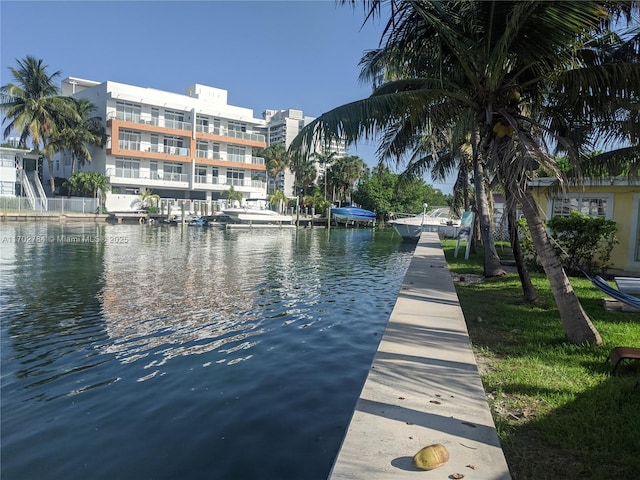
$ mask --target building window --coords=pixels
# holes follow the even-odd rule
[[[165,163],[164,166],[164,171],[163,180],[168,181],[186,181],[185,176],[183,173],[183,167],[181,164],[177,164]]]
[[[243,147],[232,145],[228,145],[227,150],[227,160],[234,162],[244,163],[245,159],[245,147]]]
[[[593,218],[599,217],[611,219],[612,195],[588,195],[570,194],[567,196],[554,198],[552,202],[552,209],[551,216],[569,216],[571,211],[576,211]]]
[[[209,133],[209,118],[205,117],[198,116],[196,120],[196,130],[199,132]]]
[[[180,129],[184,129],[184,113],[176,111],[165,110],[165,115],[164,113],[165,121],[165,126],[169,128]]]
[[[197,149],[196,154],[197,152],[197,157],[202,158],[209,158],[208,146],[208,142],[204,141],[197,141]]]
[[[138,132],[126,130],[120,130],[119,135],[119,148],[125,150],[130,150],[141,151],[141,134]]]
[[[136,122],[137,124],[140,120],[141,106],[136,104],[125,102],[116,102],[116,110],[117,118],[122,120]]]
[[[239,122],[231,120],[229,120],[228,123],[228,130],[231,131],[242,132],[246,132],[246,124],[244,123]]]
[[[205,167],[196,167],[195,178],[195,182],[198,183],[206,183],[207,168]]]
[[[139,162],[134,160],[116,159],[116,177],[125,178],[140,178],[139,166]]]
[[[227,177],[227,185],[240,186],[244,186],[244,171],[236,169],[227,169],[226,175]]]
[[[160,177],[158,173],[158,162],[156,161],[150,161],[150,179],[152,180],[156,180],[160,179]]]
[[[164,136],[163,140],[164,148],[164,153],[176,155],[181,155],[182,150],[184,142],[182,137]]]
[[[219,173],[218,168],[214,167],[212,169],[212,183],[214,184],[218,184],[219,182]]]

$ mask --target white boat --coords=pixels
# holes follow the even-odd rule
[[[243,206],[226,208],[222,210],[222,214],[226,215],[234,223],[251,225],[258,224],[291,224],[293,220],[292,215],[284,215],[266,208],[266,201],[259,199],[248,199]]]
[[[395,219],[389,222],[397,233],[404,239],[411,240],[417,240],[420,236],[422,232],[438,232],[442,237],[449,238],[455,238],[460,224],[460,219],[452,215],[449,207],[440,207],[427,211],[427,206],[425,203],[423,213],[418,215]]]

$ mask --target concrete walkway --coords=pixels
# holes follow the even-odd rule
[[[496,432],[471,348],[466,325],[446,262],[436,233],[422,233],[391,316],[357,404],[348,430],[329,477],[333,480],[418,479],[446,479],[457,472],[469,480],[475,479],[492,480],[511,478]],[[451,458],[447,464],[431,471],[417,470],[412,463],[412,458],[422,447],[441,442],[448,450]]]

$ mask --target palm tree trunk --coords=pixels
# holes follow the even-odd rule
[[[515,204],[510,193],[505,189],[507,215],[510,241],[523,293],[523,297],[526,302],[532,303],[536,301],[538,297],[525,264],[518,235],[518,225],[516,217],[516,211]]]
[[[53,198],[55,195],[55,179],[53,171],[53,159],[48,155],[46,156],[49,172],[49,179],[50,183],[51,195]]]
[[[518,191],[515,195],[521,205],[530,230],[531,235],[537,254],[546,274],[557,305],[564,330],[569,341],[575,344],[593,344],[600,345],[603,341],[579,301],[569,281],[558,257],[549,240],[535,200],[529,191]]]
[[[500,259],[496,251],[490,212],[485,191],[485,183],[484,166],[479,157],[478,150],[478,139],[479,135],[477,129],[474,129],[472,142],[473,156],[474,184],[475,188],[476,204],[484,253],[483,257],[484,277],[491,277],[501,276],[507,274],[501,265]]]

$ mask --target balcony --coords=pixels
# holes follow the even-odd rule
[[[141,115],[125,114],[116,112],[112,112],[107,116],[107,120],[111,120],[114,119],[126,122],[134,123],[142,125],[148,125],[186,131],[192,131],[192,123],[170,119],[163,119],[147,117]]]
[[[183,156],[190,156],[190,149],[185,147],[170,146],[162,145],[151,145],[148,151],[155,153]]]
[[[111,183],[122,183],[138,185],[149,184],[162,185],[162,182],[180,183],[183,184],[188,183],[190,174],[166,172],[160,174],[156,172],[152,172],[148,175],[141,175],[139,170],[133,169],[110,168],[106,170],[106,174]]]
[[[189,178],[188,174],[182,173],[181,173],[164,172],[162,176],[162,180],[168,182],[188,182]]]
[[[118,140],[118,146],[120,150],[140,152],[147,152],[189,157],[190,155],[190,148],[173,146],[159,145],[154,145],[146,146],[148,143],[143,146],[142,142],[125,140]]]
[[[222,160],[222,157],[220,153],[206,150],[202,150],[198,149],[197,151],[196,149],[196,156],[199,158],[213,160]]]
[[[196,125],[196,131],[199,133],[204,133],[240,139],[253,141],[258,142],[265,142],[265,135],[249,132],[244,132],[235,130],[231,130],[225,127],[218,127],[206,125]]]

